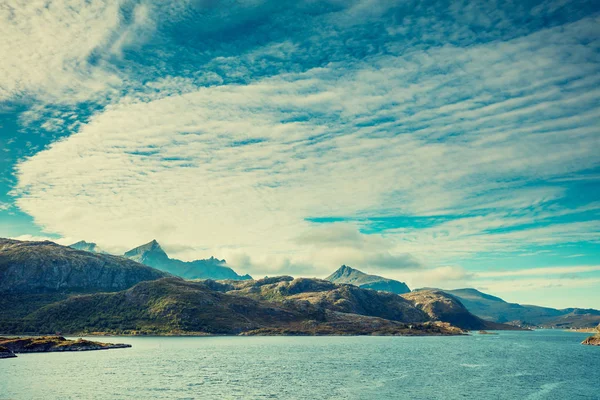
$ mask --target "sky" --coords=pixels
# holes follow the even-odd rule
[[[188,260],[213,256],[225,259],[239,274],[325,277],[342,264],[407,282],[410,287],[476,288],[514,302],[561,307],[600,307],[600,4],[596,1],[489,1],[285,0],[193,0],[173,2],[154,0],[5,0],[0,9],[0,236],[26,240],[50,239],[64,245],[85,239],[116,255],[155,238],[172,257]]]

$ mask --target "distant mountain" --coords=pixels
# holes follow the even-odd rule
[[[500,298],[479,291],[471,288],[443,291],[453,295],[459,298],[466,308],[474,314],[484,319],[501,323],[508,322],[523,325],[555,327],[556,328],[587,328],[597,326],[600,322],[600,311],[593,309],[580,309],[576,308],[558,309],[529,305],[524,305],[513,303],[509,303]]]
[[[226,266],[225,260],[220,260],[213,257],[209,259],[204,259],[186,262],[176,259],[171,259],[155,239],[141,246],[135,248],[126,252],[124,256],[135,261],[186,279],[203,279],[226,280],[242,280],[253,279],[248,275],[239,276],[232,268]]]
[[[126,289],[142,281],[156,279],[167,276],[165,273],[121,257],[78,250],[48,241],[39,242],[21,241],[6,239],[0,239],[0,293],[36,293],[65,290],[79,291],[84,290],[92,290],[115,291]]]
[[[338,283],[351,284],[362,288],[388,292],[398,294],[410,293],[410,290],[407,285],[403,282],[398,281],[381,277],[382,276],[370,275],[345,265],[342,265],[339,269],[325,279],[334,283]]]
[[[68,246],[70,247],[79,250],[86,251],[94,253],[104,253],[97,245],[96,243],[92,243],[83,240],[79,241]]]

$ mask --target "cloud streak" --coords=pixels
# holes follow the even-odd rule
[[[431,11],[418,4],[380,1],[328,2],[241,2],[237,8],[202,2],[183,2],[177,7],[156,2],[80,3],[74,0],[57,4],[40,15],[22,4],[9,6],[0,17],[7,59],[0,61],[0,99],[36,99],[38,103],[94,104],[98,107],[89,118],[72,123],[61,113],[43,122],[46,130],[69,126],[73,134],[15,165],[17,184],[12,192],[16,205],[49,233],[95,241],[104,249],[120,252],[155,237],[166,247],[185,249],[185,258],[215,256],[226,259],[234,267],[257,274],[302,273],[323,275],[343,263],[415,282],[466,282],[475,276],[459,264],[483,255],[508,254],[579,243],[598,244],[597,204],[585,198],[581,204],[569,204],[574,182],[588,182],[600,165],[598,128],[600,121],[600,19],[587,2],[578,7],[545,2],[518,13],[487,2],[439,2]],[[373,218],[431,218],[432,224],[374,228]],[[317,223],[328,218],[336,223]]]

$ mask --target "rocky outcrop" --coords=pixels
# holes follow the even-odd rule
[[[202,279],[225,280],[244,280],[253,279],[248,275],[238,275],[234,270],[227,266],[225,260],[220,260],[213,257],[208,259],[204,259],[187,262],[170,258],[160,245],[156,240],[152,241],[128,251],[123,256],[143,264],[169,273],[187,279]]]
[[[521,328],[509,325],[486,321],[470,313],[464,306],[459,299],[442,291],[436,290],[421,290],[402,295],[406,299],[412,302],[418,308],[425,312],[432,319],[447,322],[455,326],[468,330],[482,330],[486,329],[495,330],[520,330]]]
[[[410,293],[410,290],[407,285],[403,282],[385,278],[375,275],[370,275],[356,269],[354,269],[343,264],[339,269],[325,279],[331,282],[341,284],[351,284],[366,289],[370,289],[398,294]]]
[[[128,344],[117,344],[96,342],[83,339],[69,340],[61,336],[44,336],[40,337],[26,337],[8,338],[0,337],[0,347],[3,347],[14,353],[58,352],[73,351],[83,351],[100,350],[122,348],[127,348],[132,346]]]
[[[600,334],[586,338],[581,344],[588,345],[600,346]]]
[[[581,344],[588,345],[600,346],[600,323],[596,328],[596,334],[593,336],[586,338]]]
[[[115,291],[127,289],[142,281],[153,280],[168,276],[168,274],[121,257],[104,254],[97,254],[78,250],[48,241],[38,242],[31,242],[6,239],[0,239],[0,293],[38,293],[56,291]]]
[[[6,347],[2,346],[0,346],[0,359],[9,358],[13,358],[17,356],[11,351],[11,350]]]

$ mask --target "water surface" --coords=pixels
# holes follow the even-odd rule
[[[467,337],[104,337],[91,339],[109,342],[123,342],[133,344],[133,348],[90,352],[23,354],[15,359],[0,360],[0,399],[241,399],[453,399],[468,398],[493,399],[600,399],[600,347],[579,345],[588,334],[557,331],[536,331],[532,332],[501,332],[497,335],[475,335]]]

